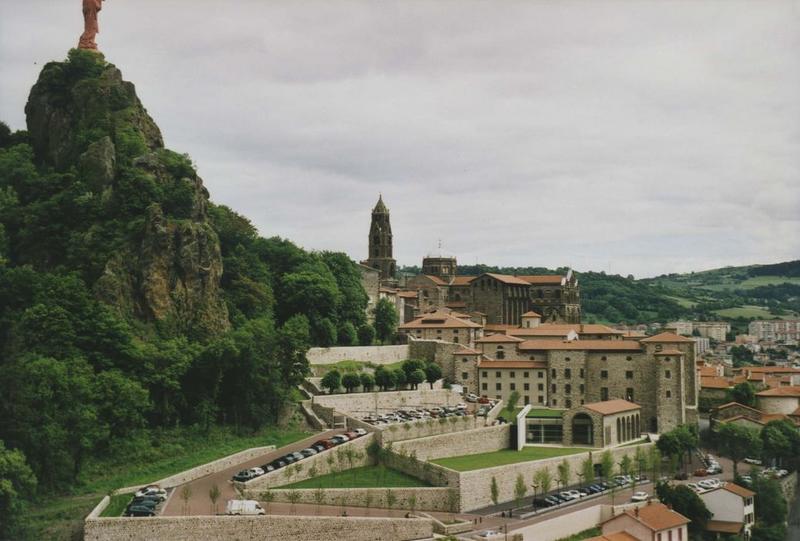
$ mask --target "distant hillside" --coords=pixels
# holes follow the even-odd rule
[[[602,272],[579,272],[584,321],[617,324],[664,322],[680,318],[722,319],[731,321],[737,331],[745,331],[748,320],[797,317],[800,312],[800,260],[775,264],[729,267],[693,273],[664,275],[654,278],[637,280],[630,276],[608,275]],[[459,267],[459,274],[475,275],[485,272],[496,272],[508,274],[555,274],[565,272],[565,268],[551,269],[536,267],[498,267],[479,264]],[[419,267],[406,267],[402,272],[419,273]]]

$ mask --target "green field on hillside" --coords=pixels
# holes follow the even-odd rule
[[[783,319],[790,319],[794,317],[794,314],[789,314],[782,316],[777,316],[770,313],[768,309],[758,306],[751,306],[748,305],[739,307],[718,310],[714,310],[714,313],[725,318],[745,318],[768,319],[780,318]]]
[[[520,451],[507,449],[493,452],[437,459],[430,462],[458,471],[468,471],[524,462],[539,460],[588,452],[593,449],[586,448],[546,447],[526,446]]]
[[[377,488],[400,487],[425,487],[430,485],[424,481],[381,465],[355,468],[336,473],[328,474],[277,487],[281,489],[343,488]]]

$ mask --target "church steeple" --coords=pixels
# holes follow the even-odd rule
[[[389,211],[384,202],[381,194],[375,206],[372,211],[371,223],[369,235],[369,252],[366,264],[371,267],[380,270],[381,274],[381,281],[393,280],[396,270],[396,262],[393,258],[393,241],[391,229]]]

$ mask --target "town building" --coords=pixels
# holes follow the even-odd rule
[[[661,503],[648,503],[647,505],[626,510],[622,513],[611,518],[602,523],[601,528],[604,536],[624,531],[638,541],[688,541],[688,527],[689,519],[680,514]]]
[[[419,340],[437,340],[474,347],[476,340],[482,338],[483,326],[470,320],[468,315],[442,311],[424,314],[423,316],[398,326],[398,331]]]
[[[396,261],[393,256],[393,239],[390,221],[390,212],[379,195],[379,199],[372,211],[371,223],[368,240],[369,250],[367,259],[362,264],[380,271],[380,279],[382,284],[392,284],[396,283],[395,277],[396,273]]]
[[[735,484],[728,482],[718,488],[700,493],[699,496],[712,516],[706,523],[706,531],[720,535],[738,535],[749,540],[751,530],[755,520],[755,509],[754,500],[755,492]]]
[[[714,340],[718,342],[724,342],[731,329],[729,323],[722,321],[702,322],[704,321],[675,321],[665,325],[665,330],[684,336],[691,336],[693,335]]]
[[[790,415],[800,413],[800,386],[788,386],[767,389],[756,393],[758,408],[766,413]]]
[[[776,320],[759,320],[750,322],[748,334],[754,336],[760,341],[790,343],[796,344],[800,339],[800,319],[788,320],[774,319]]]

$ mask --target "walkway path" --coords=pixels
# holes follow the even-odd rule
[[[162,512],[163,516],[177,516],[187,514],[208,514],[213,512],[209,495],[210,491],[215,484],[219,487],[221,494],[217,504],[217,513],[224,513],[226,504],[228,500],[237,498],[231,479],[238,471],[262,465],[289,453],[301,450],[309,446],[319,439],[325,439],[345,431],[338,429],[319,433],[305,439],[293,443],[227,469],[175,487],[166,503]],[[187,485],[191,491],[191,495],[188,501],[188,508],[184,510],[185,505],[180,495],[182,490]]]

